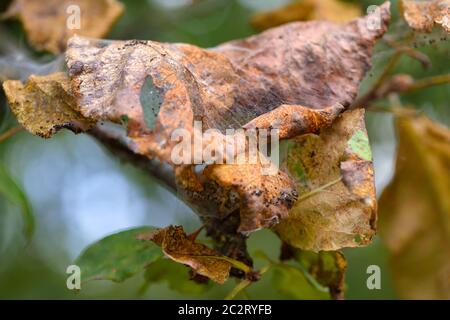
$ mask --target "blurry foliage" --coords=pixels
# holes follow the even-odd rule
[[[110,280],[116,282],[121,282],[144,270],[146,266],[162,257],[162,253],[156,245],[150,242],[145,242],[138,239],[138,235],[142,233],[154,230],[154,228],[148,227],[139,228],[120,232],[109,236],[88,247],[74,263],[79,266],[82,271],[82,278],[84,282],[95,280]]]
[[[396,125],[399,142],[395,176],[390,185],[386,187],[380,199],[380,219],[379,224],[380,234],[391,252],[390,258],[394,277],[394,281],[402,297],[410,299],[450,299],[450,173],[450,130],[431,121],[425,116],[407,116],[398,116]]]
[[[15,181],[8,170],[4,165],[0,163],[0,196],[4,197],[13,203],[21,207],[22,214],[23,218],[23,232],[26,238],[30,239],[32,237],[34,230],[34,218],[32,212],[31,206],[23,190]]]
[[[223,298],[234,287],[230,280],[226,285],[212,287],[188,281],[188,269],[169,260],[161,259],[147,267],[146,271],[134,275],[138,269],[124,271],[118,278],[116,274],[102,277],[119,281],[131,276],[130,281],[120,284],[112,284],[101,282],[85,284],[77,295],[65,288],[65,267],[73,261],[62,248],[53,250],[50,260],[41,247],[50,246],[64,236],[63,232],[36,239],[24,250],[20,241],[5,241],[4,235],[0,234],[0,298],[216,298]],[[121,0],[126,6],[125,12],[108,37],[114,39],[147,39],[171,42],[185,42],[208,47],[233,39],[245,37],[256,32],[249,24],[249,18],[254,12],[237,0],[209,0],[199,1],[194,5],[173,9],[165,9],[151,1]],[[345,249],[344,253],[348,261],[346,276],[346,297],[352,299],[395,298],[387,256],[387,250],[377,237],[370,246],[356,250]],[[311,287],[312,275],[307,266],[299,267],[293,264],[270,268],[261,280],[246,289],[240,297],[261,298],[326,298],[328,293],[319,287]],[[415,48],[429,57],[432,62],[431,68],[425,69],[416,59],[404,54],[390,73],[406,73],[418,79],[449,73],[450,44],[446,37],[436,31],[430,34],[406,35],[398,42]],[[30,235],[33,225],[29,202],[19,184],[11,178],[4,156],[20,140],[16,135],[0,144],[0,194],[0,233],[6,233],[5,229],[11,224],[9,217],[10,207],[3,199],[8,199],[23,207],[25,228]],[[450,84],[445,84],[402,95],[397,102],[424,111],[435,120],[450,126],[449,102],[450,98]],[[396,51],[386,43],[379,43],[374,56],[374,67],[367,76],[361,88],[361,93],[366,92],[376,81]],[[272,260],[278,259],[281,244],[278,238],[268,231],[264,230],[251,235],[249,242],[250,254],[263,247]],[[366,267],[372,264],[380,265],[382,271],[382,290],[369,291],[366,286]],[[1,92],[0,103],[0,134],[15,126],[15,120],[10,115]],[[379,118],[369,115],[367,123],[372,144],[388,142],[380,140],[381,134],[376,122]],[[152,188],[154,182],[133,170],[124,169],[125,173],[142,188]],[[395,19],[390,30],[392,35],[403,28],[405,22],[398,18],[397,1],[392,1]],[[15,22],[5,22],[0,27],[4,27],[19,39],[24,40],[20,25]],[[370,5],[383,3],[375,0],[344,0],[361,6],[363,11]],[[120,250],[102,247],[107,257],[102,261],[111,262],[107,258],[109,254],[119,254],[112,258],[120,260]],[[256,259],[255,269],[260,269],[267,265],[267,259]],[[384,99],[377,102],[377,106],[392,107],[392,100]],[[175,273],[174,277],[166,278],[164,271]],[[104,269],[91,271],[92,275],[102,274]],[[404,269],[413,269],[414,265],[407,263]],[[1,3],[1,10],[6,9],[6,3]],[[144,268],[141,260],[137,259],[140,268]],[[273,291],[273,285],[279,289],[278,293]],[[111,270],[111,266],[100,266],[105,268]],[[304,292],[295,288],[306,288]],[[46,57],[43,53],[33,54]],[[449,248],[443,243],[444,251]],[[15,239],[19,236],[14,234],[11,238]],[[293,282],[302,285],[292,286]],[[404,271],[396,269],[396,273]],[[441,173],[448,176],[448,172]]]

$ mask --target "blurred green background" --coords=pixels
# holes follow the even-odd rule
[[[66,268],[87,245],[107,235],[130,227],[144,225],[165,226],[169,224],[184,224],[190,232],[201,224],[194,213],[174,196],[140,171],[127,164],[121,163],[87,135],[76,136],[64,130],[51,140],[43,140],[24,132],[19,133],[0,145],[0,160],[26,195],[35,217],[36,232],[28,244],[21,231],[23,221],[20,207],[0,197],[0,298],[7,299],[53,298],[58,299],[103,298],[126,299],[136,298],[157,299],[223,299],[236,283],[231,279],[225,286],[217,286],[203,294],[186,295],[171,291],[166,284],[152,284],[143,296],[138,296],[137,292],[143,281],[142,273],[120,285],[103,281],[86,284],[78,294],[66,289]],[[110,33],[111,39],[147,39],[171,42],[186,42],[209,48],[225,41],[244,37],[256,33],[249,24],[249,17],[256,11],[275,8],[289,2],[288,0],[155,0],[151,1],[121,0],[126,6],[125,13]],[[346,274],[347,290],[346,297],[350,299],[396,299],[390,276],[387,253],[378,237],[372,245],[364,248],[344,250],[349,266]],[[395,135],[391,115],[383,113],[369,113],[367,123],[373,148],[378,195],[392,176],[395,157]],[[439,86],[406,96],[401,101],[424,111],[436,120],[450,124],[449,100],[449,86]],[[425,72],[417,62],[405,57],[397,68],[419,78],[449,71],[449,57],[448,42],[419,47],[430,56],[434,66]],[[249,240],[250,252],[263,248],[274,260],[279,254],[280,241],[269,231],[260,231],[253,234]],[[272,289],[270,272],[248,289],[250,297],[256,299],[276,299],[283,298]],[[374,56],[374,66],[360,90],[366,90],[379,73],[383,64],[392,54],[392,50],[380,45]],[[366,269],[371,264],[380,265],[382,272],[382,290],[368,290],[366,286]],[[16,22],[1,22],[2,28],[12,35],[19,48],[28,49],[20,24]],[[0,133],[14,125],[14,118],[9,112],[2,95],[0,119]],[[383,1],[357,1],[363,8]],[[37,58],[49,62],[52,57],[40,54]],[[8,3],[2,1],[1,10],[5,9]],[[256,260],[257,266],[262,266],[264,262]]]

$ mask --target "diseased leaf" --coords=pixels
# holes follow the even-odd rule
[[[434,0],[426,1],[406,0],[402,0],[402,4],[404,17],[410,27],[415,30],[421,32],[431,32],[436,24],[438,25],[447,32],[450,32],[450,0]]]
[[[69,40],[66,60],[70,78],[70,91],[52,87],[51,95],[64,94],[74,98],[75,103],[59,101],[54,105],[65,104],[83,119],[126,124],[127,134],[126,145],[132,152],[173,166],[178,194],[194,209],[205,222],[207,233],[213,237],[219,250],[228,257],[250,263],[245,246],[246,233],[265,227],[270,227],[286,218],[290,209],[292,218],[279,227],[291,229],[286,231],[277,230],[284,240],[303,249],[318,250],[331,250],[368,243],[374,231],[375,217],[375,202],[371,192],[373,188],[372,167],[360,138],[356,136],[341,154],[343,161],[334,158],[328,172],[316,173],[321,178],[303,186],[297,182],[284,169],[269,178],[257,168],[262,166],[262,157],[256,166],[245,163],[241,165],[200,162],[205,167],[199,171],[192,160],[180,164],[173,161],[172,152],[181,139],[172,139],[175,130],[185,130],[192,137],[214,128],[213,137],[220,141],[226,140],[226,129],[245,129],[246,134],[255,128],[264,129],[279,128],[282,139],[291,139],[298,135],[322,132],[342,112],[351,105],[357,94],[360,82],[369,69],[372,50],[376,42],[386,31],[390,19],[389,2],[380,7],[380,28],[373,30],[368,22],[374,15],[357,19],[344,25],[327,22],[292,23],[246,39],[229,42],[208,50],[185,44],[171,44],[148,41],[111,41],[90,39],[74,36]],[[73,126],[72,115],[62,122],[52,120],[41,130],[42,120],[28,125],[30,131],[49,137],[61,124]],[[225,281],[225,266],[218,276],[197,261],[181,256],[171,256],[207,273],[218,282]],[[29,108],[27,94],[20,86],[8,95],[9,103]],[[320,216],[308,207],[323,199]],[[220,154],[223,150],[220,143],[212,143],[211,153]],[[318,188],[326,190],[304,200],[305,194]],[[338,194],[334,197],[325,197],[330,187]],[[240,153],[236,151],[226,158],[235,159]],[[295,201],[299,189],[303,194]],[[196,127],[196,121],[201,121],[201,128]],[[304,167],[306,174],[312,168]],[[329,158],[322,155],[320,160]]]
[[[190,278],[189,273],[189,268],[173,261],[168,259],[159,259],[159,260],[149,265],[145,271],[144,276],[146,283],[145,289],[153,283],[163,282],[167,282],[170,289],[183,293],[190,294],[199,294],[204,292],[211,288],[211,283],[199,283]]]
[[[326,289],[315,286],[311,281],[311,280],[306,277],[304,272],[290,265],[284,264],[278,264],[273,267],[273,274],[272,281],[273,287],[283,295],[291,299],[308,300],[326,300],[330,298]]]
[[[30,240],[34,232],[35,226],[35,222],[30,203],[21,187],[17,184],[11,176],[7,169],[4,165],[0,163],[0,196],[4,196],[8,200],[15,204],[20,206],[22,210],[23,222],[23,232],[26,238]]]
[[[336,250],[346,247],[354,247],[368,244],[375,233],[376,211],[376,202],[372,163],[370,159],[370,148],[364,122],[364,109],[344,112],[330,127],[325,129],[318,135],[303,135],[291,140],[286,162],[287,169],[296,181],[299,198],[289,212],[289,216],[273,228],[283,241],[296,248],[318,252],[322,250]]]
[[[397,119],[398,149],[395,175],[390,185],[384,190],[380,200],[380,233],[391,254],[390,260],[393,274],[393,278],[398,294],[404,299],[450,299],[450,146],[450,130],[430,120],[424,116],[416,117],[402,117]]]
[[[370,55],[376,40],[384,34],[390,19],[389,3],[381,6],[381,27],[376,30],[368,30],[368,16],[343,25],[327,22],[295,23],[280,27],[246,39],[230,42],[208,50],[185,44],[165,44],[149,41],[106,41],[74,37],[70,40],[66,58],[71,80],[71,86],[77,101],[77,108],[84,117],[121,123],[126,115],[128,135],[133,142],[132,151],[174,165],[179,192],[191,206],[196,207],[199,215],[211,217],[213,211],[219,220],[231,212],[231,208],[240,208],[241,223],[240,230],[246,232],[272,226],[280,218],[286,217],[291,202],[282,197],[296,193],[284,177],[271,178],[283,182],[276,193],[261,185],[267,180],[249,166],[236,170],[236,165],[226,169],[227,164],[194,173],[194,166],[173,164],[171,157],[172,149],[180,142],[170,139],[175,129],[184,129],[191,134],[210,129],[217,129],[220,141],[227,129],[279,127],[283,138],[291,138],[299,134],[315,132],[331,123],[336,116],[351,104],[357,94],[360,81],[370,67]],[[255,201],[253,192],[269,190],[270,194],[265,195],[265,204],[280,204],[272,215],[261,211],[261,201]],[[245,176],[254,174],[255,182],[249,189],[226,173],[234,170]],[[200,130],[193,127],[196,120],[203,122]],[[219,169],[226,174],[210,173]],[[214,182],[205,175],[210,174]],[[222,152],[217,147],[214,152]]]
[[[279,139],[286,139],[307,133],[317,133],[321,128],[329,126],[335,119],[345,108],[340,104],[335,104],[337,105],[322,109],[312,109],[307,107],[296,105],[282,105],[274,110],[266,113],[256,118],[245,125],[244,128],[249,129],[261,128],[268,129],[270,128],[279,129]]]
[[[340,300],[344,298],[344,284],[345,272],[347,265],[344,255],[340,252],[336,251],[321,251],[318,253],[294,249],[294,259],[300,263],[314,278],[321,285],[329,288],[330,295],[333,299]]]
[[[165,255],[176,262],[190,266],[193,270],[199,274],[209,278],[217,283],[222,284],[228,279],[229,273],[232,266],[230,262],[217,251],[195,241],[187,236],[181,226],[169,226],[146,235],[142,234],[140,239],[152,241],[162,248]]]
[[[70,83],[68,77],[63,73],[56,73],[46,76],[31,76],[25,84],[16,80],[8,80],[2,84],[10,106],[13,112],[16,116],[20,124],[30,132],[41,137],[48,138],[62,128],[66,128],[76,132],[85,131],[94,124],[82,116],[75,110],[75,101],[70,91]]]
[[[362,14],[361,8],[358,5],[347,3],[341,0],[297,0],[273,11],[259,13],[253,16],[250,23],[256,28],[260,30],[263,30],[287,23],[296,21],[319,20],[325,20],[340,23],[344,23],[361,16]]]
[[[44,6],[41,0],[14,0],[11,4],[7,11],[3,14],[3,18],[16,18],[21,21],[30,42],[37,50],[47,50],[55,54],[57,54],[65,50],[67,40],[74,34],[82,35],[88,37],[100,38],[105,36],[109,30],[111,26],[123,12],[123,5],[119,2],[115,0],[46,0]],[[76,19],[79,19],[79,27]]]
[[[138,235],[155,230],[153,227],[141,227],[121,232],[105,237],[87,248],[77,259],[75,264],[79,266],[81,270],[82,282],[93,280],[111,280],[115,282],[121,282],[129,278],[139,272],[144,271],[144,268],[164,256],[160,248],[151,242],[138,240]]]
[[[237,193],[240,199],[240,214],[241,218],[239,232],[251,232],[261,228],[277,224],[279,220],[287,217],[287,212],[286,208],[290,208],[296,200],[298,195],[291,179],[283,172],[279,171],[274,175],[265,175],[261,173],[262,168],[260,164],[237,165],[218,165],[209,165],[204,172],[205,177],[213,181],[220,182],[223,188],[231,190]]]

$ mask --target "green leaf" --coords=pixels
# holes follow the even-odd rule
[[[147,267],[144,275],[146,282],[142,290],[146,290],[150,284],[157,283],[166,282],[170,289],[183,293],[190,294],[199,294],[206,291],[212,287],[212,282],[208,280],[208,282],[203,284],[195,282],[189,278],[189,268],[181,264],[175,262],[169,259],[160,259],[151,264]]]
[[[116,282],[121,282],[144,270],[145,267],[159,259],[163,256],[161,249],[151,241],[143,241],[138,239],[139,234],[151,232],[157,228],[151,227],[141,227],[139,228],[131,229],[108,236],[88,247],[74,263],[80,267],[83,282],[94,280],[110,280]]]
[[[275,289],[288,298],[302,300],[325,300],[330,299],[329,291],[324,288],[321,288],[316,285],[309,279],[302,270],[286,264],[278,264],[274,265],[272,281]]]
[[[362,130],[357,130],[353,135],[348,142],[348,144],[351,150],[363,159],[368,161],[372,161],[372,154],[369,142],[368,136],[366,132]]]
[[[32,213],[31,206],[24,192],[20,186],[16,183],[5,166],[0,163],[0,194],[13,203],[18,205],[22,208],[23,222],[24,220],[23,228],[23,232],[25,236],[28,240],[32,237],[35,228],[35,224],[34,217]]]
[[[148,76],[145,81],[141,90],[140,97],[140,101],[143,109],[145,122],[149,129],[154,129],[157,116],[159,112],[161,106],[163,102],[163,100],[160,93],[154,84],[151,76]]]
[[[343,299],[345,283],[344,284],[345,275],[345,271],[347,267],[347,263],[343,254],[338,251],[321,251],[317,253],[309,251],[298,250],[293,248],[295,252],[295,260],[299,262],[305,270],[307,270],[312,277],[322,286],[329,288],[330,294],[333,299]]]

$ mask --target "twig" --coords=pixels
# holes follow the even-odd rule
[[[248,280],[246,279],[241,281],[240,281],[225,298],[225,300],[233,300],[239,293],[243,291],[255,281]],[[259,273],[262,275],[265,273],[270,269],[271,265],[272,264],[269,264],[261,269]]]
[[[205,228],[205,224],[202,224],[199,228],[187,236],[189,240],[194,242],[197,238],[201,231]]]
[[[412,84],[404,91],[401,93],[406,92],[411,92],[433,86],[438,85],[449,83],[450,83],[450,74],[445,74],[447,75],[442,75],[434,76],[422,79],[416,81]]]
[[[434,86],[450,83],[450,74],[443,75],[439,75],[417,80],[414,80],[411,76],[404,74],[398,74],[386,80],[384,84],[375,87],[370,90],[370,92],[363,96],[355,102],[352,108],[368,107],[375,100],[387,98],[391,93],[403,94],[412,92]]]
[[[151,176],[159,180],[165,188],[175,194],[176,194],[176,186],[174,174],[172,168],[155,159],[151,160],[144,156],[132,152],[130,147],[124,139],[117,133],[104,126],[97,126],[90,130],[88,133],[96,139],[116,156],[125,161],[129,162],[138,167],[151,174]]]
[[[371,89],[365,94],[359,98],[355,100],[350,109],[362,108],[369,104],[369,102],[376,99],[376,95],[378,91],[382,86],[384,82],[388,77],[397,64],[404,53],[404,52],[400,51],[396,51],[389,61],[384,70]]]
[[[16,126],[8,130],[2,134],[0,136],[0,143],[1,143],[8,139],[12,136],[24,129],[20,126]]]
[[[427,69],[431,67],[432,64],[431,61],[427,55],[413,48],[399,44],[391,37],[385,36],[383,39],[387,44],[397,51],[407,55],[412,58],[418,61],[422,64],[423,68]]]

